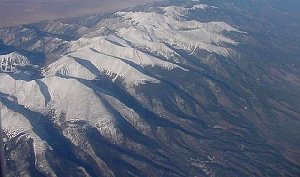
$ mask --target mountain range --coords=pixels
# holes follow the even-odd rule
[[[53,20],[7,28],[0,29],[0,98],[7,171],[9,176],[191,176],[300,176],[300,59],[300,38],[298,17],[299,13],[295,10],[299,3],[289,0],[283,5],[278,0],[244,0],[240,1],[228,0],[193,0],[189,1],[171,0],[133,7],[116,12]]]

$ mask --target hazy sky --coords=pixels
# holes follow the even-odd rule
[[[114,11],[112,10],[120,9],[150,2],[156,1],[158,0],[0,0],[0,27],[4,27],[33,22],[37,22],[46,19],[52,19],[65,17],[72,16],[77,16],[81,15],[94,13],[101,12]]]

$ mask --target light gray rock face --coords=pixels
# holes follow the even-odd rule
[[[191,1],[173,1],[141,6],[106,15],[94,15],[37,23],[10,28],[0,29],[0,62],[1,66],[0,81],[0,97],[2,122],[5,139],[5,150],[8,176],[184,176],[298,176],[300,172],[300,133],[299,111],[300,89],[299,52],[300,44],[290,38],[291,33],[285,33],[265,18],[264,14],[256,14],[257,10],[267,7],[269,2],[246,2],[242,3],[215,0],[207,2]],[[248,5],[252,5],[253,9],[247,9]],[[281,47],[279,42],[286,44]]]

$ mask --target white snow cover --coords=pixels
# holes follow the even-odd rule
[[[39,86],[35,83],[37,82],[33,80],[29,82],[21,80],[16,80],[9,75],[7,74],[4,74],[0,75],[0,83],[1,81],[0,88],[0,92],[3,93],[7,94],[17,99],[13,100],[20,104],[25,106],[25,107],[29,108],[34,111],[41,111],[44,109],[45,105],[45,100],[41,92]],[[4,83],[6,84],[1,84]]]
[[[224,47],[224,44],[235,45],[239,44],[222,33],[227,32],[240,32],[239,30],[223,22],[213,22],[203,23],[194,20],[190,21],[182,20],[180,16],[190,10],[212,8],[206,5],[199,4],[190,8],[171,6],[162,8],[163,13],[155,12],[120,12],[116,13],[121,24],[115,25],[114,33],[107,36],[85,37],[68,43],[69,49],[66,54],[61,56],[57,61],[44,68],[44,78],[30,81],[16,80],[8,74],[0,74],[0,93],[8,94],[10,99],[17,104],[22,105],[29,110],[46,114],[51,109],[55,109],[56,114],[65,113],[65,122],[84,120],[99,130],[102,135],[119,142],[122,138],[111,112],[104,103],[103,99],[117,109],[124,118],[135,127],[145,133],[150,135],[150,128],[137,114],[113,97],[105,94],[96,92],[80,81],[80,79],[93,80],[101,74],[107,74],[113,81],[121,80],[127,88],[133,89],[140,84],[153,83],[159,84],[159,80],[143,72],[140,68],[151,67],[157,67],[167,70],[187,70],[172,62],[174,58],[179,56],[172,48],[188,50],[192,55],[198,48],[224,56],[228,56],[231,49]],[[46,147],[38,136],[32,132],[32,127],[29,121],[22,115],[4,107],[1,110],[4,129],[10,132],[27,132],[35,141],[35,148],[40,149],[36,152],[42,154]],[[29,59],[17,53],[0,56],[1,68],[7,71],[8,63],[6,59],[10,58],[12,63],[20,65],[29,64]],[[149,54],[143,51],[156,52],[165,58],[162,59]],[[61,78],[58,74],[65,76]],[[59,122],[57,118],[55,123]]]
[[[19,137],[19,139],[23,137],[27,139],[29,139],[29,138],[33,140],[33,145],[35,156],[35,162],[38,167],[42,167],[41,169],[45,171],[47,173],[51,174],[51,176],[56,176],[49,166],[48,162],[46,160],[45,153],[47,148],[49,148],[49,147],[46,142],[41,139],[33,130],[33,128],[28,120],[21,114],[9,109],[0,103],[1,118],[3,129],[7,134],[5,135],[8,135],[10,139],[17,136],[21,133],[25,133]],[[46,168],[42,168],[44,167],[48,167]]]
[[[69,56],[63,56],[56,62],[52,64],[44,70],[44,75],[48,76],[46,77],[52,76],[54,76],[58,73],[62,75],[75,77],[76,78],[80,78],[90,80],[96,79],[95,78],[98,76],[87,68],[75,61],[75,59]]]
[[[217,8],[213,6],[209,6],[205,4],[197,4],[195,5],[194,5],[190,8],[186,7],[174,6],[161,7],[161,8],[164,12],[164,15],[174,17],[178,19],[179,19],[181,15],[182,16],[186,15],[190,10],[198,10],[198,9],[202,10],[210,8]]]
[[[0,55],[0,71],[8,72],[12,72],[16,71],[16,66],[24,66],[30,64],[30,61],[24,56],[16,52],[14,52],[4,55]]]
[[[205,4],[197,4],[193,6],[192,9],[205,9],[210,7],[212,7]]]
[[[46,70],[45,74],[49,76],[58,73],[69,76],[86,79],[93,79],[97,76],[97,72],[103,72],[107,75],[111,76],[112,80],[114,81],[120,77],[127,85],[131,86],[145,83],[146,81],[154,83],[159,83],[159,81],[137,70],[133,65],[143,67],[149,66],[152,67],[157,66],[169,70],[176,68],[184,69],[175,64],[154,57],[128,45],[126,41],[116,36],[111,35],[105,37],[83,38],[70,43],[70,52],[68,56],[64,56],[56,62],[49,66]]]
[[[18,135],[19,132],[27,132],[32,130],[32,127],[30,123],[25,117],[20,114],[9,109],[0,103],[0,107],[2,124],[3,126],[5,131],[10,132],[11,137],[12,136],[14,136]]]
[[[187,8],[175,6],[163,7],[164,14],[156,12],[119,12],[115,14],[125,19],[125,22],[133,25],[122,28],[117,31],[118,35],[126,40],[131,42],[137,46],[149,49],[155,51],[162,51],[165,56],[171,57],[174,52],[169,50],[164,44],[166,43],[180,49],[188,50],[192,52],[195,48],[200,48],[221,55],[228,56],[230,49],[222,46],[222,44],[226,44],[237,45],[237,42],[223,35],[223,32],[242,32],[226,23],[214,21],[213,22],[203,23],[193,20],[192,21],[180,20],[180,15],[184,15],[188,10],[200,8],[202,9],[208,6],[199,3],[191,8]]]
[[[122,140],[122,134],[120,134],[117,126],[114,120],[114,117],[105,105],[100,97],[91,89],[75,79],[66,79],[55,76],[46,78],[41,80],[27,82],[20,80],[15,80],[7,74],[1,74],[0,79],[1,83],[6,83],[5,85],[0,83],[0,92],[9,95],[9,99],[31,111],[40,112],[44,114],[47,114],[49,110],[55,110],[56,116],[53,120],[57,123],[59,123],[59,117],[61,113],[65,113],[65,121],[68,122],[83,120],[98,129],[101,134],[114,142],[118,142]],[[43,141],[34,134],[32,132],[32,127],[29,121],[25,117],[18,113],[8,109],[5,107],[1,107],[3,129],[8,132],[11,137],[15,136],[20,133],[23,132],[34,138],[36,145],[41,148]],[[36,82],[40,82],[44,83],[47,89],[41,89]],[[37,152],[44,152],[41,150]]]
[[[183,49],[189,51],[191,55],[198,49],[206,50],[210,52],[225,56],[230,56],[231,49],[223,46],[224,44],[233,45],[239,44],[222,33],[227,32],[242,32],[237,29],[223,22],[214,22],[203,23],[193,20],[192,21],[180,20],[177,15],[183,15],[190,10],[210,8],[216,8],[203,4],[197,4],[189,8],[176,6],[162,7],[163,13],[155,12],[119,12],[115,14],[123,20],[118,21],[118,25],[114,25],[113,30],[117,32],[108,36],[100,36],[87,38],[82,38],[69,43],[69,53],[47,68],[45,74],[51,76],[59,73],[63,75],[91,80],[97,77],[99,73],[106,74],[114,81],[121,78],[128,87],[134,86],[148,82],[159,83],[158,80],[138,70],[137,67],[160,67],[169,70],[176,68],[183,69],[177,65],[167,61],[181,56],[168,46],[179,49]],[[151,52],[155,52],[165,57],[166,61],[155,57],[141,51],[141,49]]]
[[[101,101],[96,95],[93,90],[74,79],[67,79],[54,76],[55,77],[48,77],[41,80],[33,81],[14,80],[13,78],[6,74],[2,74],[0,77],[1,83],[7,83],[5,84],[0,84],[0,92],[10,95],[13,98],[17,98],[14,100],[17,104],[24,105],[28,109],[32,111],[40,112],[45,113],[50,109],[54,109],[58,112],[66,112],[66,119],[75,119],[88,120],[94,124],[98,120],[98,115],[103,115],[103,117],[111,115],[105,111],[104,106]],[[44,83],[47,89],[41,89],[37,82],[41,82]],[[47,102],[45,101],[50,100]]]
[[[197,4],[189,8],[175,6],[161,7],[164,13],[154,12],[119,12],[115,14],[123,20],[118,22],[118,27],[114,26],[116,33],[108,36],[100,36],[87,38],[81,38],[75,41],[70,42],[68,55],[63,56],[56,62],[46,68],[45,75],[49,76],[53,76],[58,73],[63,75],[90,80],[96,78],[100,73],[108,75],[113,81],[120,79],[129,87],[134,86],[148,82],[159,83],[158,80],[138,70],[137,67],[160,67],[169,70],[176,68],[186,70],[168,61],[179,56],[170,46],[180,49],[188,50],[192,55],[197,49],[201,49],[224,56],[229,56],[231,49],[222,46],[224,44],[237,45],[237,42],[223,35],[223,32],[241,32],[224,22],[214,22],[202,23],[194,20],[192,21],[181,20],[175,17],[178,15],[183,15],[186,11],[198,9],[215,8],[204,4]],[[164,60],[150,55],[140,50],[146,50],[150,52],[156,52],[166,58]]]
[[[51,97],[51,99],[47,106],[48,109],[55,109],[58,113],[63,112],[66,114],[66,120],[86,120],[94,125],[106,119],[110,119],[111,115],[106,109],[102,102],[98,97],[93,90],[81,83],[75,79],[66,79],[58,77],[50,77],[42,80],[48,88],[48,91]]]

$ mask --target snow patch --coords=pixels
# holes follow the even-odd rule
[[[30,61],[24,56],[18,53],[14,52],[12,52],[12,53],[4,55],[0,55],[0,71],[5,72],[14,72],[16,71],[18,66],[25,66],[30,64]]]

